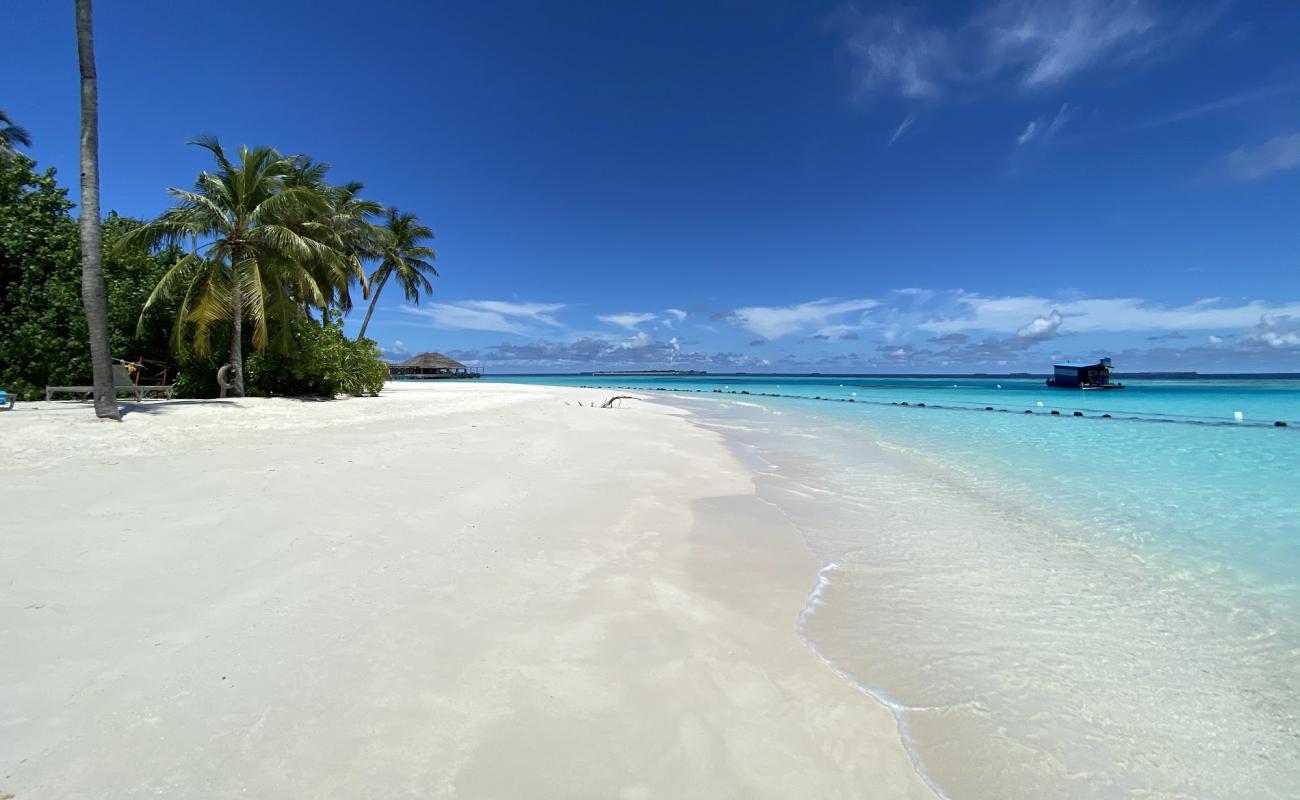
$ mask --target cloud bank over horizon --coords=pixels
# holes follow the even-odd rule
[[[500,371],[577,371],[612,368],[768,371],[937,371],[941,372],[1016,371],[1044,372],[1053,360],[1111,355],[1122,370],[1229,371],[1300,371],[1300,301],[1201,299],[1177,306],[1132,297],[993,295],[958,289],[941,290],[907,287],[877,297],[817,298],[786,305],[749,305],[728,309],[689,306],[658,311],[591,313],[572,303],[479,300],[446,302],[406,311],[405,326],[482,335],[503,334],[508,338],[442,349],[462,361]],[[384,347],[390,358],[409,354],[413,339],[436,341],[436,336],[413,332]]]

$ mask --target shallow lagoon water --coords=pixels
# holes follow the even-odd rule
[[[540,382],[681,389],[703,424],[714,426],[759,467],[758,493],[783,511],[825,565],[797,626],[810,647],[843,675],[895,708],[905,740],[938,792],[953,798],[1292,798],[1300,792],[1300,430],[1271,426],[1273,419],[1300,420],[1300,381],[1197,381],[1141,383],[1119,392],[1067,392],[1025,380],[719,377],[702,379],[546,378]],[[760,392],[841,399],[855,403],[760,397]]]

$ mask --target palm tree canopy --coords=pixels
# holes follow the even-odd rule
[[[390,277],[395,278],[402,287],[407,300],[418,304],[422,292],[431,292],[433,287],[427,276],[438,277],[438,272],[431,262],[436,259],[436,251],[422,243],[434,238],[433,231],[427,226],[420,223],[414,214],[393,209],[389,210],[381,229],[383,234],[379,237],[377,256],[381,262],[371,276],[371,286]]]
[[[15,153],[17,145],[21,145],[25,147],[31,147],[32,142],[29,134],[26,129],[14,123],[11,117],[4,111],[0,109],[0,158],[7,157]]]
[[[317,187],[295,181],[295,160],[267,147],[241,147],[235,160],[229,158],[215,137],[203,137],[191,142],[209,151],[217,164],[214,172],[201,171],[192,190],[169,189],[178,204],[128,238],[123,244],[176,245],[187,251],[163,277],[145,305],[145,310],[163,298],[182,297],[172,340],[177,347],[187,326],[193,325],[196,352],[206,355],[213,325],[232,321],[235,306],[253,325],[253,345],[264,350],[269,342],[268,319],[279,321],[283,347],[288,345],[289,320],[306,306],[323,308],[328,300],[319,279],[322,267],[345,272],[340,239],[329,221],[332,210],[328,196]],[[233,298],[237,280],[239,297]]]
[[[377,227],[373,243],[374,258],[380,262],[371,276],[367,291],[373,293],[357,339],[364,338],[379,298],[379,294],[389,279],[395,277],[402,286],[406,299],[418,304],[421,292],[432,292],[432,286],[427,275],[437,276],[438,272],[431,262],[436,258],[435,250],[423,243],[433,238],[432,230],[419,222],[414,214],[401,212],[390,208],[382,225]]]

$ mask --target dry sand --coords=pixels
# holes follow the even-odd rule
[[[803,646],[793,628],[819,567],[777,513],[754,498],[751,475],[716,435],[691,424],[687,412],[660,403],[628,400],[620,411],[589,408],[607,391],[460,383],[394,386],[379,398],[319,402],[257,400],[134,404],[122,424],[98,422],[86,404],[23,404],[0,415],[0,792],[28,798],[188,797],[737,798],[931,797],[911,767],[889,712],[845,683]]]

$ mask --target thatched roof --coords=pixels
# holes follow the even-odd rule
[[[426,352],[411,358],[394,366],[408,368],[441,369],[468,369],[465,365],[438,352]]]

